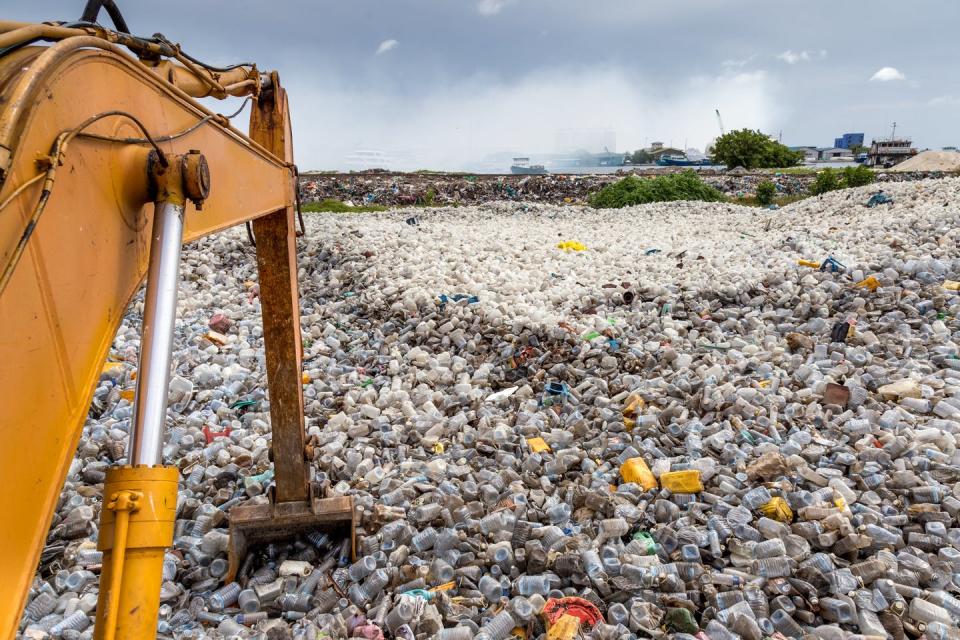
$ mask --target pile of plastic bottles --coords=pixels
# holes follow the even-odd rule
[[[182,470],[175,543],[165,559],[159,637],[184,638],[594,638],[662,637],[758,640],[767,637],[954,639],[960,619],[960,297],[950,283],[960,280],[959,180],[892,185],[893,205],[866,210],[866,191],[837,192],[770,212],[722,204],[672,203],[612,211],[506,204],[421,212],[415,227],[403,212],[310,219],[299,258],[304,355],[304,397],[315,494],[354,496],[358,519],[355,556],[346,540],[319,533],[256,549],[237,581],[225,583],[228,516],[233,505],[266,501],[273,474],[255,259],[240,233],[202,241],[185,252],[165,459]],[[57,511],[22,625],[23,638],[91,638],[101,557],[95,542],[105,467],[124,460],[138,340],[138,303],[126,318],[101,381]],[[557,251],[562,238],[578,238],[589,251]],[[799,259],[819,265],[832,256],[837,270],[799,265]]]

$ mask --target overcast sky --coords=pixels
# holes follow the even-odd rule
[[[357,148],[409,153],[423,167],[457,169],[499,150],[527,154],[556,151],[558,129],[615,129],[617,151],[637,149],[654,140],[700,148],[719,133],[714,110],[719,107],[727,130],[750,126],[781,137],[786,144],[828,146],[844,131],[862,131],[868,137],[889,135],[892,121],[921,148],[960,144],[960,43],[955,36],[960,19],[960,2],[924,0],[809,0],[799,3],[752,0],[364,0],[337,1],[169,0],[154,2],[118,0],[132,32],[143,36],[161,32],[197,57],[216,63],[255,61],[261,69],[278,69],[291,101],[297,162],[302,169],[343,168],[345,157]],[[77,19],[83,0],[13,0],[4,4],[4,18],[35,21]]]

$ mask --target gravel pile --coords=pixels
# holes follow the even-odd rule
[[[894,172],[941,171],[956,171],[960,170],[960,153],[953,151],[931,151],[922,152],[897,165],[890,170]]]
[[[871,188],[835,192],[772,211],[723,204],[673,203],[609,211],[509,202],[454,208],[310,217],[300,251],[306,419],[314,455],[314,482],[322,494],[353,494],[359,513],[358,558],[351,563],[341,541],[320,535],[260,550],[240,583],[223,584],[229,506],[264,499],[271,480],[269,421],[254,254],[239,231],[204,240],[185,250],[166,459],[183,470],[176,538],[165,565],[159,638],[506,638],[519,626],[531,637],[592,638],[666,637],[758,640],[766,636],[955,638],[960,614],[960,402],[959,179],[890,184],[892,204],[867,210]],[[100,559],[95,547],[104,467],[124,459],[142,304],[138,300],[127,314],[94,401],[23,621],[24,638],[90,638]]]

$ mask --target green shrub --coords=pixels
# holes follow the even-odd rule
[[[767,206],[773,203],[776,192],[776,185],[770,181],[766,180],[759,183],[756,188],[756,197],[759,204],[763,206]]]
[[[811,193],[814,195],[820,195],[838,189],[842,187],[841,181],[838,176],[838,172],[831,168],[826,168],[819,172],[816,177],[814,182],[811,186]]]
[[[659,176],[652,178],[640,178],[636,176],[629,176],[615,183],[606,186],[590,197],[590,204],[596,208],[620,208],[626,206],[655,202],[686,200],[711,201],[722,201],[726,199],[721,192],[703,182],[696,172],[689,170],[681,173]]]
[[[716,139],[711,155],[714,163],[723,164],[730,168],[741,166],[747,169],[791,167],[800,164],[803,159],[803,152],[793,151],[759,131],[742,129],[729,132]]]
[[[855,167],[845,167],[843,170],[843,180],[846,187],[856,187],[869,185],[875,181],[876,177],[875,173],[864,165],[858,165]]]

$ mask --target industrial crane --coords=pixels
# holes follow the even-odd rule
[[[234,507],[230,512],[230,576],[235,575],[248,545],[301,531],[337,529],[352,539],[354,522],[351,498],[314,496],[305,453],[295,227],[296,177],[287,97],[276,72],[264,73],[251,63],[217,69],[196,59],[162,36],[133,37],[112,0],[90,0],[80,22],[35,24],[0,21],[0,385],[5,397],[0,422],[0,454],[5,484],[0,503],[6,522],[0,533],[0,638],[13,638],[106,356],[128,303],[146,277],[141,348],[126,464],[109,468],[104,486],[98,547],[104,552],[95,630],[95,638],[155,638],[164,550],[172,544],[180,472],[162,459],[181,244],[242,223],[251,223],[256,242],[271,418],[275,487],[270,504]],[[196,98],[242,96],[252,103],[248,135],[233,127],[227,118],[205,109]],[[116,28],[110,30],[96,23],[100,8],[106,8]]]

